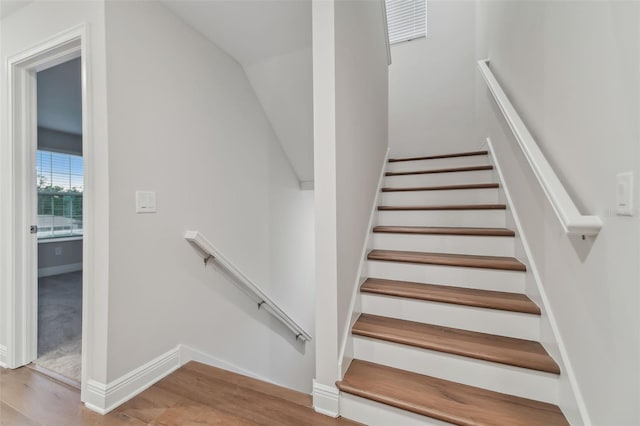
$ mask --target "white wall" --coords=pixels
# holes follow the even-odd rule
[[[316,239],[317,346],[316,381],[331,387],[338,378],[338,344],[342,338],[352,292],[357,282],[363,246],[368,231],[367,226],[377,188],[377,183],[387,148],[388,118],[387,56],[381,6],[380,2],[332,1],[314,3],[313,15],[314,95],[314,125]]]
[[[252,0],[238,1],[188,1],[160,0],[169,8],[191,26],[217,45],[242,65],[275,132],[301,183],[306,187],[310,187],[313,180],[313,148],[311,44],[311,0],[259,1]]]
[[[532,252],[532,261],[540,272],[543,288],[550,300],[549,308],[557,320],[561,343],[565,348],[588,414],[584,420],[596,425],[631,425],[640,423],[640,414],[637,402],[640,398],[640,346],[639,289],[640,225],[638,205],[638,175],[640,168],[640,5],[636,2],[531,2],[485,1],[478,5],[478,58],[489,57],[493,71],[583,214],[599,215],[605,224],[596,239],[571,240],[565,235],[552,209],[482,82],[478,81],[478,116],[484,127],[480,133],[491,138],[511,192]],[[630,170],[635,172],[635,217],[615,216],[615,174]],[[575,404],[568,398],[567,383],[562,383],[561,394],[562,408],[573,415]],[[552,338],[549,330],[543,330],[545,341]]]
[[[111,276],[109,304],[109,380],[113,380],[181,343],[186,344],[266,379],[309,392],[314,371],[314,345],[299,343],[287,328],[258,307],[213,267],[203,268],[201,256],[182,238],[186,229],[200,230],[236,265],[282,305],[283,309],[310,331],[314,326],[313,287],[313,230],[312,193],[299,191],[298,182],[240,65],[157,2],[109,2],[106,7],[111,177]],[[157,214],[135,215],[134,192],[141,189],[157,191]]]
[[[314,161],[313,163],[312,55],[311,48],[308,47],[244,66],[245,72],[261,103],[284,150],[301,182],[313,181]]]
[[[427,0],[427,37],[391,45],[392,63],[389,69],[389,139],[392,156],[403,156],[448,153],[477,149],[479,142],[474,134],[475,24],[475,1]]]
[[[338,325],[344,325],[348,320],[347,315],[352,292],[359,279],[357,275],[365,239],[370,231],[367,227],[377,190],[377,186],[388,145],[388,61],[385,39],[386,35],[382,22],[381,6],[379,2],[337,1],[335,11],[336,81],[336,181],[338,254]]]
[[[85,233],[95,240],[94,248],[84,260],[92,265],[91,271],[85,271],[83,278],[90,286],[88,309],[90,320],[86,351],[91,360],[85,372],[88,378],[102,382],[106,380],[106,301],[108,297],[108,205],[108,153],[105,54],[104,4],[100,1],[88,2],[64,2],[34,1],[0,21],[0,60],[6,65],[7,58],[22,52],[80,24],[86,24],[90,37],[87,46],[90,51],[87,78],[87,90],[91,93],[90,108],[93,113],[91,139],[87,140],[92,156],[85,159],[85,165],[92,173],[90,186],[92,190],[91,201],[96,207],[90,223],[85,224]],[[10,162],[11,141],[7,132],[8,116],[6,90],[8,86],[5,66],[0,68],[1,111],[0,173],[0,200],[10,200],[12,181]],[[0,269],[0,300],[7,301],[8,274],[11,266],[4,264],[9,257],[7,250],[11,250],[10,239],[6,237],[12,233],[12,222],[7,215],[7,209],[1,208],[0,213]],[[3,326],[0,330],[0,345],[7,345],[7,331],[3,325],[8,323],[5,317],[7,310],[0,304],[0,322]]]

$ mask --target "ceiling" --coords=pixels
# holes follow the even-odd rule
[[[4,18],[30,3],[34,0],[0,0],[0,19]]]
[[[311,0],[220,0],[216,1],[186,0],[162,0],[165,5],[186,22],[224,50],[244,66],[248,66],[274,56],[278,56],[307,47],[311,47]]]
[[[80,57],[37,73],[37,104],[38,126],[67,133],[82,134],[82,100],[81,67]]]

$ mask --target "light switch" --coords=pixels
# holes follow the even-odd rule
[[[136,213],[156,213],[156,193],[152,191],[136,191]]]
[[[623,173],[619,173],[616,177],[616,213],[619,215],[633,216],[633,172],[625,172]]]

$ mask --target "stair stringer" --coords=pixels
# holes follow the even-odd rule
[[[490,164],[494,166],[494,180],[500,184],[499,203],[507,204],[506,217],[506,223],[507,227],[515,230],[515,257],[525,264],[527,268],[525,275],[525,294],[538,305],[541,310],[540,323],[540,342],[543,346],[559,365],[561,372],[558,385],[558,398],[557,403],[570,424],[591,425],[584,401],[577,383],[574,371],[568,358],[567,352],[552,311],[548,308],[550,304],[544,288],[541,284],[541,277],[531,254],[532,252],[528,243],[509,191],[509,186],[505,179],[490,138],[486,138],[484,146],[489,152],[488,157]]]
[[[351,334],[351,329],[361,313],[361,299],[359,289],[368,276],[368,266],[367,253],[371,250],[373,242],[373,230],[378,212],[377,208],[382,194],[381,190],[385,177],[385,172],[387,171],[390,148],[388,148],[382,162],[375,196],[371,208],[368,226],[368,232],[363,245],[357,277],[352,290],[351,299],[347,316],[348,320],[344,325],[338,360],[338,372],[339,378],[341,381],[353,358],[353,340]]]

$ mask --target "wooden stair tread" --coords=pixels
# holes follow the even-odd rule
[[[419,191],[428,191],[451,190],[456,190],[479,189],[490,189],[499,187],[499,183],[482,183],[480,184],[469,184],[447,185],[438,186],[422,187],[400,187],[394,188],[384,187],[380,190],[383,192],[396,192]]]
[[[487,390],[356,359],[354,358],[342,381],[335,383],[341,391],[454,424],[467,426],[488,425],[533,426],[557,426],[569,424],[558,407],[550,404]]]
[[[519,271],[526,271],[526,266],[516,259],[511,257],[491,256],[485,256],[458,254],[421,252],[388,250],[380,250],[376,249],[369,252],[368,259],[373,260],[425,264],[491,269],[495,269]]]
[[[373,228],[373,233],[388,233],[409,234],[432,235],[451,235],[474,236],[496,236],[515,237],[515,231],[505,228],[490,228],[468,227],[435,227],[413,226],[377,226]]]
[[[461,157],[487,155],[489,151],[483,150],[485,151],[478,151],[466,152],[447,154],[428,156],[413,157],[397,158],[390,159],[387,161],[392,162],[417,161],[424,160],[439,159]]]
[[[353,334],[457,355],[555,374],[559,374],[560,370],[558,366],[545,350],[540,343],[532,341],[434,325],[362,313],[352,328]]]
[[[493,309],[540,315],[540,308],[524,294],[511,293],[495,291],[429,284],[373,278],[368,278],[361,287],[361,291],[366,293],[438,302]]]
[[[386,172],[384,176],[398,176],[420,174],[428,174],[447,173],[460,172],[475,171],[492,170],[494,166],[490,165],[479,165],[477,166],[453,167],[447,168],[427,170],[408,171],[396,172]]]
[[[506,210],[506,204],[464,204],[460,205],[456,204],[457,205],[440,205],[418,206],[379,206],[377,210],[384,211],[401,211],[405,210],[409,211],[438,210]]]

